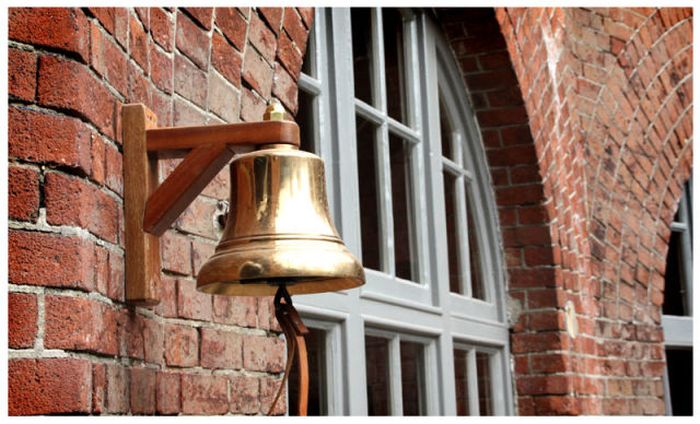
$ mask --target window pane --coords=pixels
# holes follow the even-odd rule
[[[411,178],[410,157],[412,146],[404,140],[391,134],[389,138],[392,193],[392,201],[394,229],[395,264],[396,276],[409,280],[417,281],[417,276],[415,272],[415,247],[413,241],[414,216],[412,195],[413,191]]]
[[[365,336],[365,354],[368,402],[368,416],[384,416],[389,415],[390,411],[389,406],[390,399],[389,382],[389,359],[388,340],[383,338]]]
[[[371,9],[367,8],[351,8],[352,37],[354,68],[354,77],[355,97],[371,105],[374,105],[374,95],[371,76],[374,71],[372,57],[373,53],[372,34],[372,25]]]
[[[412,416],[425,415],[425,407],[424,394],[425,384],[423,380],[424,371],[423,364],[423,354],[424,348],[422,344],[407,342],[400,342],[401,364],[402,396],[403,415],[408,416]]]
[[[309,328],[309,334],[305,336],[308,356],[309,378],[308,410],[306,415],[311,416],[328,415],[327,407],[326,390],[327,385],[326,374],[326,355],[325,348],[326,332],[318,329]],[[298,401],[298,370],[296,366],[291,369],[288,381],[289,411],[289,415],[299,415],[296,408]]]
[[[483,352],[476,352],[477,371],[477,375],[479,398],[479,403],[480,415],[485,416],[493,415],[491,389],[490,366],[490,355]]]
[[[693,416],[693,353],[692,349],[667,349],[666,354],[672,414],[675,416]]]
[[[465,416],[469,415],[469,401],[468,378],[468,353],[466,350],[454,349],[453,353],[454,359],[455,381],[455,387],[457,410],[457,416]]]
[[[315,128],[314,106],[313,108],[314,99],[313,95],[302,90],[299,90],[298,101],[299,106],[296,119],[300,132],[300,149],[309,152],[315,153]]]
[[[666,266],[664,295],[663,314],[668,315],[683,316],[687,315],[685,281],[682,263],[682,233],[677,231],[672,231],[667,255]]]
[[[441,97],[439,101],[440,125],[441,146],[442,152],[442,156],[453,159],[452,144],[452,135],[454,131],[449,121],[448,115]]]
[[[465,193],[467,201],[467,219],[468,231],[469,253],[469,260],[471,283],[472,297],[478,299],[485,300],[485,293],[482,275],[481,264],[481,254],[478,241],[478,229],[475,224],[474,215],[475,208],[468,182],[466,182]]]
[[[447,171],[443,171],[445,206],[445,211],[446,231],[448,246],[449,280],[451,292],[462,293],[461,286],[461,278],[459,258],[457,216],[455,190],[457,177]]]
[[[357,167],[359,182],[362,248],[362,261],[364,266],[372,269],[381,270],[380,263],[381,230],[379,224],[379,210],[377,185],[378,181],[377,176],[376,151],[378,144],[376,137],[377,129],[373,124],[357,115],[356,119],[357,127]]]
[[[405,73],[404,68],[404,46],[403,23],[400,12],[395,8],[383,8],[382,12],[385,66],[386,90],[388,114],[396,120],[404,122],[406,117]]]

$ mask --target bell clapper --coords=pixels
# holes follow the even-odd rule
[[[285,387],[292,365],[296,359],[299,377],[298,388],[299,397],[297,407],[299,416],[307,416],[309,376],[308,371],[308,358],[304,336],[309,333],[298,313],[294,307],[289,293],[286,288],[286,283],[281,283],[278,288],[274,298],[275,315],[285,335],[287,346],[287,364],[277,393],[267,414],[271,416],[275,406]]]

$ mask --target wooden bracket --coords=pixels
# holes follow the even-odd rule
[[[236,153],[255,146],[270,144],[288,144],[299,146],[299,127],[292,121],[278,120],[205,126],[158,128],[155,114],[142,104],[126,104],[122,109],[125,237],[125,269],[126,301],[141,305],[154,305],[160,302],[160,273],[161,269],[159,237],[163,234]],[[158,158],[185,158],[159,186]]]

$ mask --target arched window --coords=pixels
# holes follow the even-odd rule
[[[450,50],[430,12],[387,8],[361,9],[318,9],[299,85],[299,122],[302,127],[302,145],[325,159],[332,216],[348,247],[363,261],[368,283],[356,291],[300,296],[295,303],[314,333],[309,341],[312,380],[310,412],[321,414],[368,415],[474,415],[509,414],[513,412],[504,293],[504,268],[498,230],[495,203],[482,142],[460,73]]]

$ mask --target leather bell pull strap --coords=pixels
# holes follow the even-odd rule
[[[285,368],[285,372],[276,395],[271,405],[267,415],[271,415],[285,387],[292,366],[296,362],[299,376],[298,397],[297,411],[299,416],[307,416],[309,380],[308,367],[308,356],[304,336],[309,333],[293,305],[284,285],[281,285],[275,296],[275,315],[284,333],[287,344],[287,363]]]

